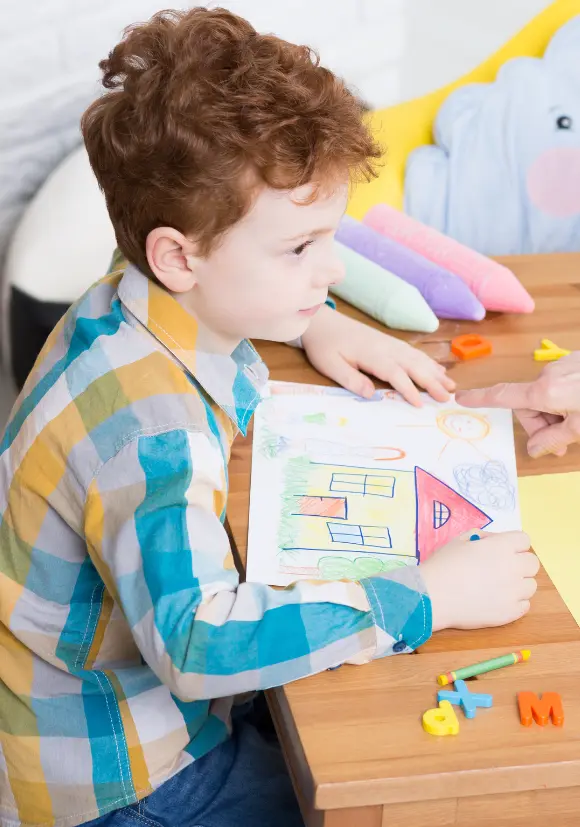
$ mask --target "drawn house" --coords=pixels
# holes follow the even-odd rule
[[[442,545],[467,530],[475,528],[482,529],[492,522],[491,518],[455,490],[420,467],[409,470],[383,469],[346,466],[316,462],[302,456],[290,461],[289,480],[283,500],[283,514],[280,550],[300,557],[300,552],[318,551],[323,555],[358,556],[368,555],[375,558],[413,558],[422,562]]]

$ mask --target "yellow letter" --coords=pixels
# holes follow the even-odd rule
[[[423,716],[423,728],[430,734],[438,736],[455,735],[459,733],[459,723],[453,707],[449,701],[441,701],[438,707],[426,711]]]

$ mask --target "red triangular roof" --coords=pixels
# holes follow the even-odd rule
[[[415,474],[417,505],[417,549],[419,561],[424,562],[435,550],[469,529],[482,529],[491,523],[493,519],[449,486],[431,474],[416,466]]]

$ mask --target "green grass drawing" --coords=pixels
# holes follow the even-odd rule
[[[310,424],[322,425],[326,424],[326,413],[314,413],[312,414],[307,414],[303,416],[304,421]]]
[[[312,462],[307,456],[300,456],[289,459],[284,468],[284,487],[282,493],[282,502],[278,534],[278,553],[292,556],[293,552],[286,550],[296,545],[300,529],[300,521],[294,516],[296,507],[296,497],[307,493]]]
[[[403,561],[383,559],[362,556],[351,560],[340,556],[325,556],[319,558],[318,564],[321,578],[329,580],[347,579],[352,580],[358,580],[406,565]]]

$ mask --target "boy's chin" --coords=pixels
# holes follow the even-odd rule
[[[300,318],[295,318],[288,322],[284,323],[272,328],[268,336],[259,337],[282,343],[292,343],[303,335],[309,327],[313,318]]]
[[[286,317],[273,320],[266,324],[253,325],[250,329],[246,329],[245,338],[252,340],[261,340],[285,343],[293,343],[303,335],[309,327],[313,317],[304,317],[299,314],[295,314],[291,317]]]

